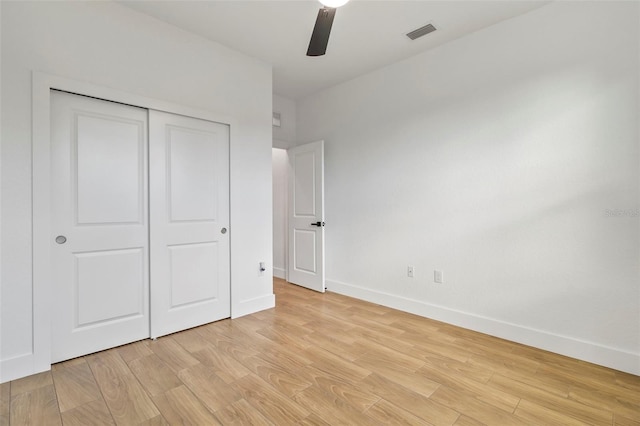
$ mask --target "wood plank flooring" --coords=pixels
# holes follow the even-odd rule
[[[291,425],[357,425],[398,424],[421,425],[640,425],[640,378],[394,310],[331,293],[316,293],[275,279],[276,308],[238,319],[221,321],[158,339],[138,342],[54,365],[50,371],[0,385],[0,425]]]

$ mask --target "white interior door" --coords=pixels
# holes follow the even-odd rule
[[[147,183],[147,110],[65,93],[51,91],[52,205],[52,232],[51,238],[52,274],[52,363],[149,337],[149,305]]]
[[[320,141],[295,147],[288,150],[289,164],[289,179],[288,252],[288,281],[323,293],[325,289],[324,254],[324,183],[323,178],[324,170],[324,142]]]
[[[229,178],[229,126],[217,123],[150,110],[149,114],[150,130],[150,211],[151,233],[150,242],[152,291],[151,296],[151,337],[156,337],[217,320],[230,317]]]

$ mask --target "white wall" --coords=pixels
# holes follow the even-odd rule
[[[273,177],[272,176],[273,189],[273,276],[280,278],[285,278],[287,263],[287,218],[288,214],[287,210],[288,188],[288,162],[287,151],[283,149],[273,148],[272,155]]]
[[[2,157],[2,194],[1,325],[0,380],[4,381],[39,369],[33,362],[32,344],[31,171],[31,74],[35,70],[232,117],[236,125],[233,129],[235,142],[231,147],[231,228],[232,314],[236,316],[273,306],[271,270],[261,276],[258,262],[272,259],[271,144],[272,77],[271,66],[111,2],[1,2],[1,23]]]
[[[273,97],[273,112],[277,112],[281,114],[281,127],[273,127],[273,147],[284,149],[287,149],[296,145],[296,105],[293,100],[274,94]]]
[[[297,135],[300,141],[326,140],[326,267],[329,289],[640,375],[639,170],[639,4],[635,2],[554,2],[548,6],[477,32],[420,55],[298,101]],[[444,284],[433,284],[433,270],[444,270]],[[607,217],[609,209],[629,210],[618,217]],[[415,265],[415,279],[406,278],[407,265]]]

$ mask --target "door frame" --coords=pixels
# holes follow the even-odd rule
[[[280,148],[272,145],[272,150],[277,149],[284,152],[285,158],[284,170],[282,170],[284,177],[284,188],[280,188],[285,191],[284,204],[278,207],[284,209],[285,220],[284,221],[284,232],[282,236],[284,239],[284,253],[285,251],[283,270],[284,268],[284,277],[277,277],[288,282],[288,277],[289,273],[288,266],[288,230],[289,220],[288,222],[289,196],[288,191],[289,167],[288,148]],[[272,158],[272,173],[273,171],[273,156]],[[274,271],[273,277],[276,278]],[[273,267],[275,271],[275,262]]]
[[[32,320],[33,330],[31,362],[16,364],[18,375],[23,376],[49,370],[51,366],[51,332],[50,328],[51,308],[51,290],[50,279],[51,257],[49,249],[50,245],[51,228],[50,137],[50,90],[59,90],[109,101],[206,120],[228,125],[230,129],[229,147],[234,146],[236,120],[231,117],[185,106],[170,102],[134,94],[89,83],[34,71],[32,75],[32,255]],[[230,304],[232,317],[234,317],[234,295],[233,274],[231,274],[231,287]],[[231,189],[231,156],[233,152],[229,149],[229,175]],[[230,229],[232,229],[232,213],[230,204]]]

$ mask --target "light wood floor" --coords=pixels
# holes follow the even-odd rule
[[[147,340],[54,365],[51,371],[0,385],[0,425],[138,425],[189,424],[193,425],[296,424],[331,425],[389,424],[432,425],[570,425],[585,424],[608,425],[640,425],[640,377],[578,361],[332,293],[319,294],[276,280],[277,308],[234,320],[221,321],[152,341]]]

